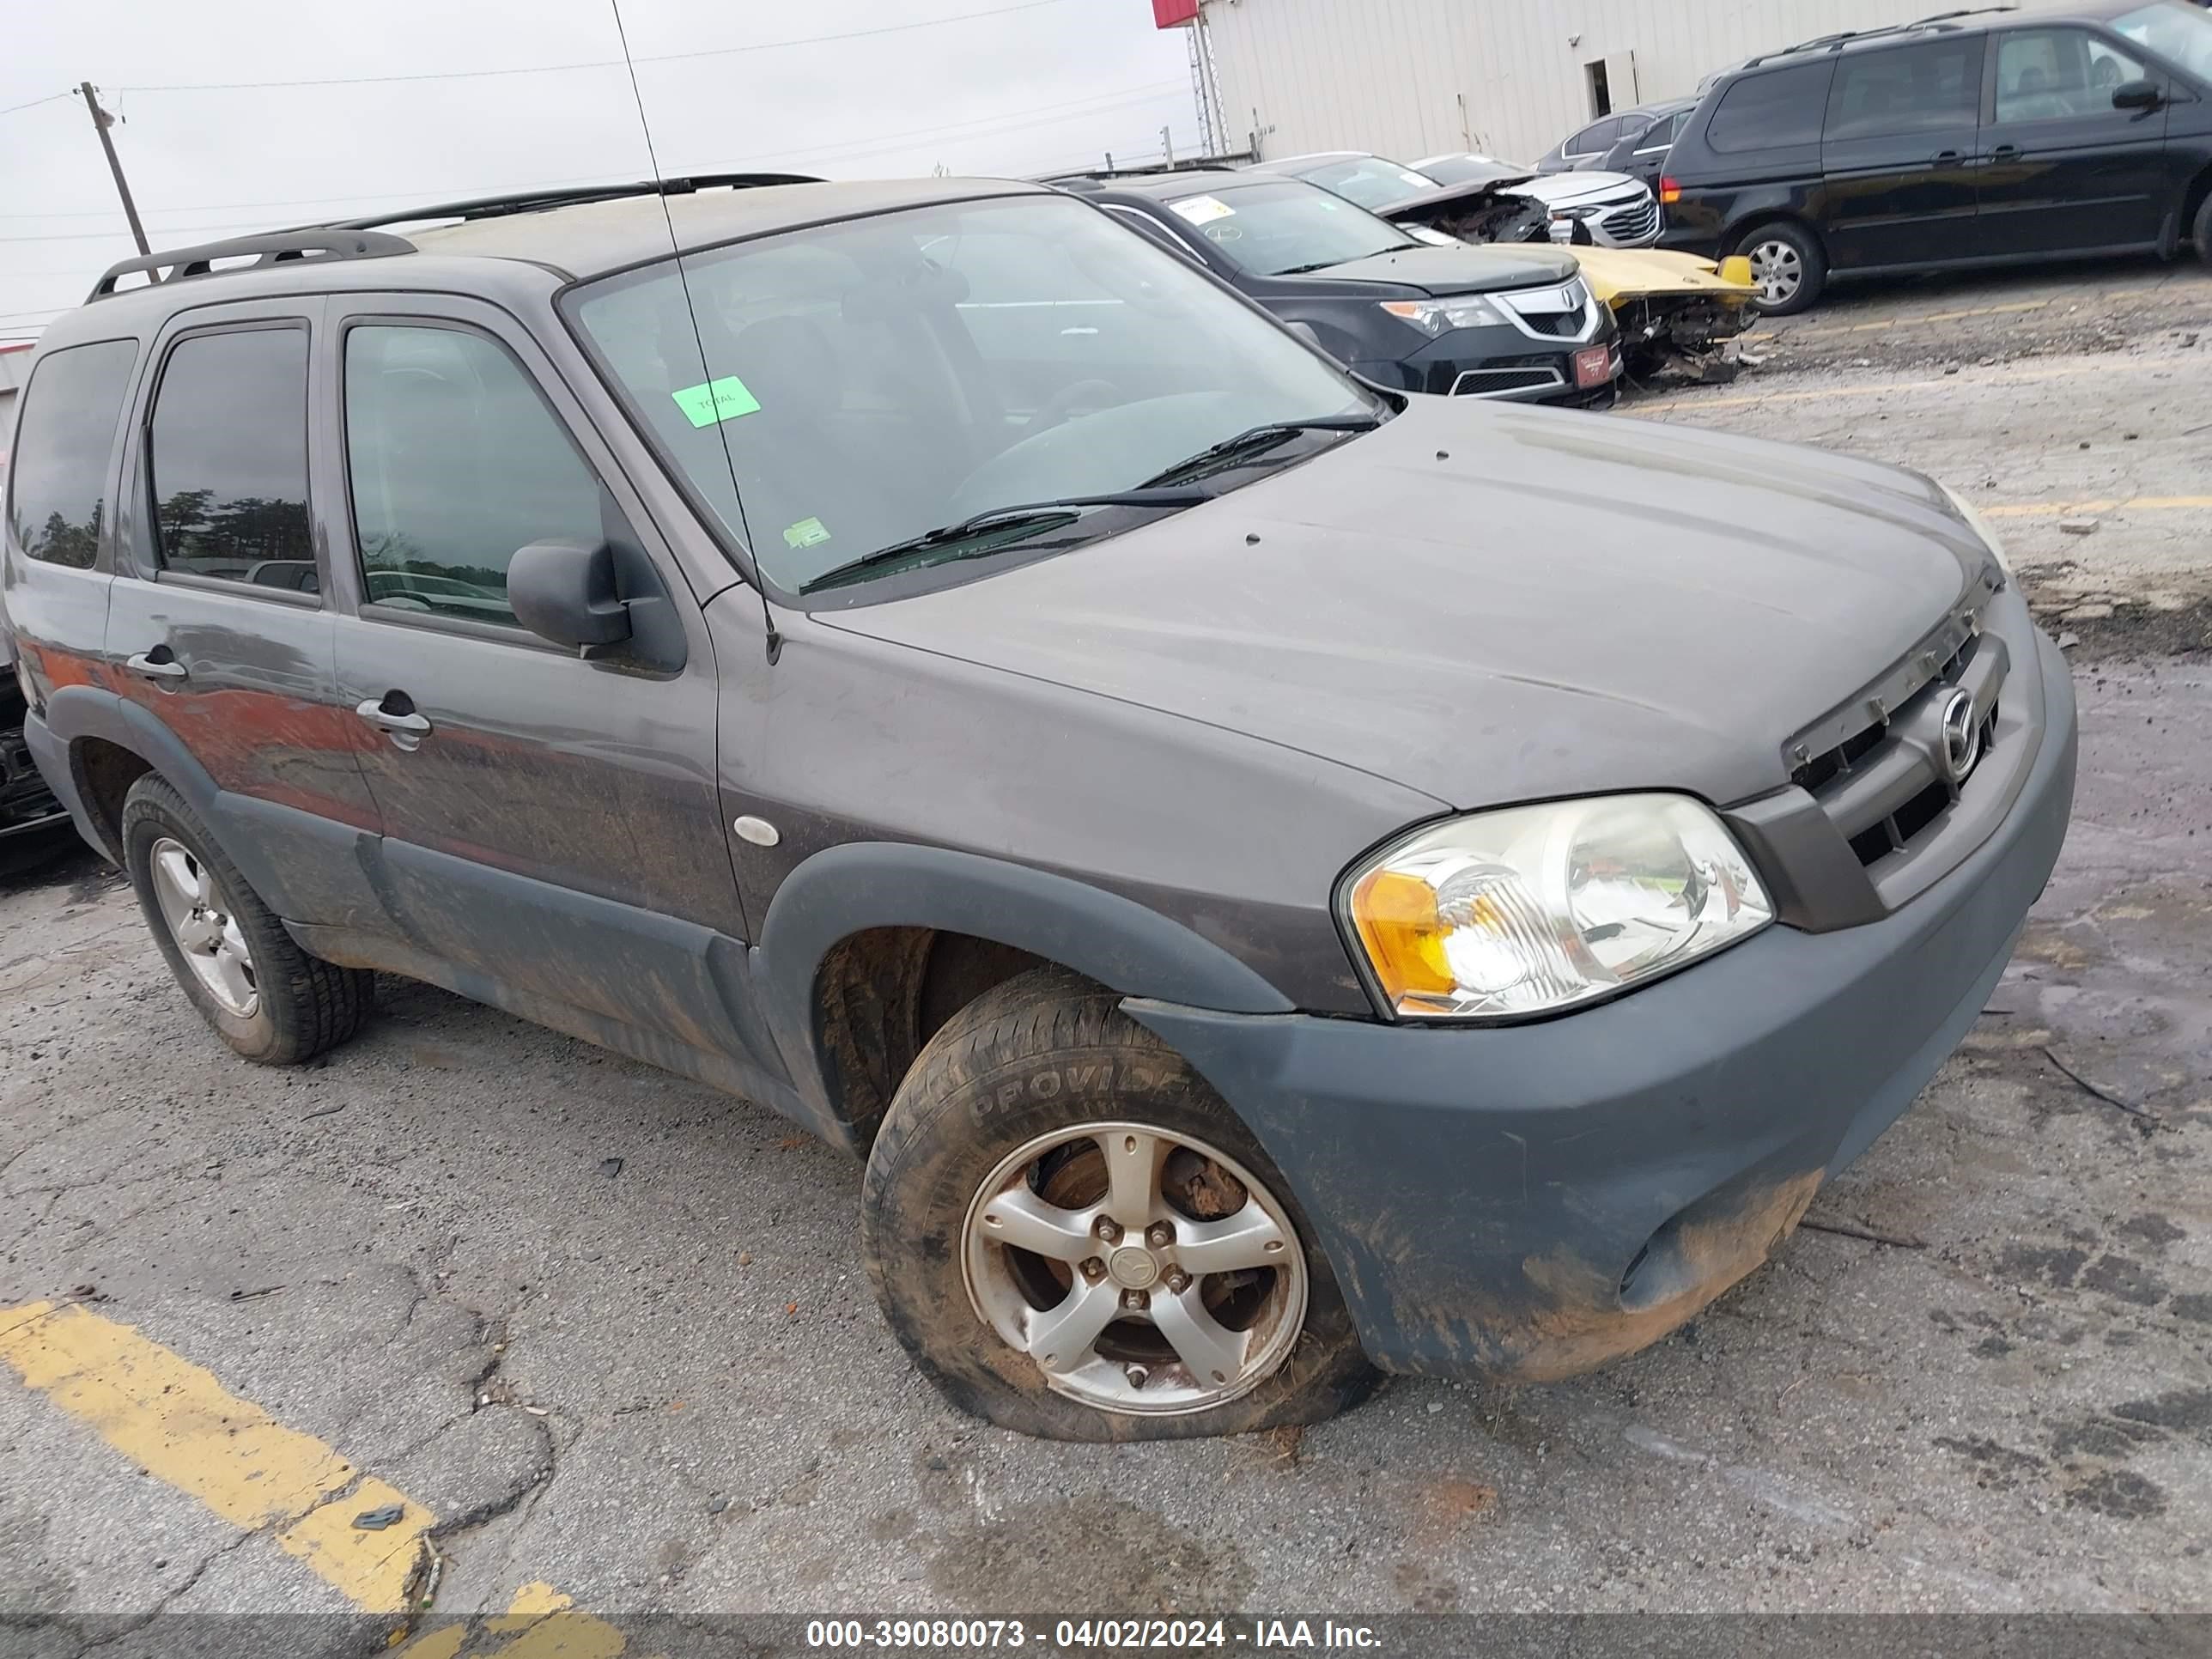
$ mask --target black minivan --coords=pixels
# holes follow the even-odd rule
[[[2153,250],[2170,257],[2185,237],[2212,258],[2212,15],[2181,0],[2111,0],[2069,14],[1983,19],[1969,14],[1824,39],[1753,60],[1714,83],[1675,140],[1660,191],[1668,221],[1661,246],[1708,255],[1747,253],[1767,312],[1793,313],[1814,304],[1831,275],[1858,275]]]

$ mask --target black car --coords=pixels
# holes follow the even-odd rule
[[[1054,181],[1205,269],[1275,314],[1370,381],[1410,392],[1606,407],[1616,399],[1621,359],[1616,321],[1587,289],[1573,256],[1549,246],[1480,247],[1415,235],[1316,185],[1279,175],[1220,170],[1113,178],[1065,178]]]
[[[1714,82],[1676,137],[1660,189],[1668,219],[1662,246],[1712,256],[1741,252],[1751,257],[1765,311],[1790,314],[1811,306],[1830,277],[2153,250],[2169,258],[2185,237],[2212,258],[2212,16],[2181,0],[2112,0],[2069,15],[1953,16],[1817,40],[1750,62]]]

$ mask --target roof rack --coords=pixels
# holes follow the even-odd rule
[[[1981,15],[2014,12],[2020,9],[2014,3],[1951,10],[1905,23],[1862,30],[1844,31],[1820,37],[1749,58],[1741,67],[1747,70],[1774,58],[1816,51],[1837,52],[1854,41],[1907,33],[1954,23],[1957,20]]]
[[[683,195],[709,188],[739,189],[825,182],[816,175],[780,173],[724,173],[599,186],[576,186],[496,195],[379,214],[337,222],[342,228],[358,230],[429,219],[476,220],[604,201],[658,194]]]
[[[327,227],[257,234],[140,256],[115,263],[100,276],[88,297],[87,304],[117,294],[118,278],[135,273],[146,273],[150,286],[215,274],[215,261],[251,258],[252,264],[225,269],[258,269],[284,264],[385,257],[415,252],[414,244],[398,235],[347,227]]]
[[[262,268],[281,264],[385,257],[416,252],[416,244],[379,227],[433,219],[473,220],[646,195],[690,194],[706,188],[744,188],[823,182],[814,175],[777,173],[708,173],[616,185],[574,187],[499,195],[401,210],[331,223],[260,233],[129,258],[109,267],[97,281],[86,303],[116,294],[118,278],[137,272],[148,274],[148,286],[216,274],[215,262],[257,256],[249,266],[226,266],[224,270]]]

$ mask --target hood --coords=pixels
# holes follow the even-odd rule
[[[1537,260],[1486,246],[1462,244],[1449,246],[1424,246],[1370,256],[1302,275],[1331,280],[1386,283],[1410,287],[1436,296],[1474,293],[1564,282],[1574,275],[1577,268],[1574,256],[1560,251]],[[1539,248],[1528,251],[1542,255],[1547,251]]]
[[[1626,299],[1680,296],[1713,300],[1731,307],[1748,304],[1757,293],[1754,283],[1726,276],[1714,262],[1683,253],[1654,249],[1624,249],[1577,246],[1573,252],[1592,290],[1602,303],[1612,305]]]
[[[1371,210],[1388,219],[1421,215],[1437,208],[1475,204],[1502,193],[1526,193],[1525,187],[1538,180],[1530,170],[1496,164],[1496,170],[1459,183],[1446,185],[1397,199]]]
[[[1419,397],[1387,426],[1206,505],[1088,547],[933,593],[817,615],[828,624],[1188,718],[1368,771],[1462,809],[1607,790],[1671,787],[1729,805],[1786,783],[1785,743],[1905,658],[1962,597],[1989,557],[1929,481],[1898,469],[1800,447],[1632,420]]]
[[[1648,189],[1640,180],[1628,174],[1609,171],[1571,171],[1540,176],[1516,188],[1518,192],[1553,206],[1571,206],[1585,201],[1602,201],[1626,192],[1644,192]]]

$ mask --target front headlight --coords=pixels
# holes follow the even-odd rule
[[[1937,485],[1960,516],[1981,540],[2008,578],[2013,573],[2008,556],[1998,535],[1982,514],[1949,487],[1938,482]]]
[[[1422,301],[1380,301],[1388,313],[1410,323],[1432,336],[1440,336],[1453,330],[1496,325],[1504,322],[1504,316],[1492,302],[1479,296],[1460,296],[1449,299]]]
[[[1645,793],[1483,812],[1431,826],[1389,848],[1353,872],[1343,887],[1344,919],[1363,949],[1389,1008],[1402,1017],[1515,1019],[1574,1006],[1668,972],[1749,936],[1772,920],[1772,905],[1741,849],[1711,809],[1684,795]]]

